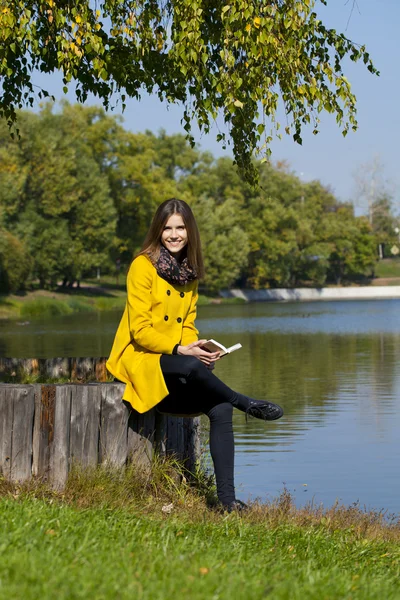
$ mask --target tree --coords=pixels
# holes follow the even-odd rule
[[[384,167],[381,162],[380,158],[376,155],[372,160],[360,166],[354,176],[356,183],[356,194],[357,202],[360,206],[368,215],[369,222],[376,237],[376,241],[378,245],[378,254],[381,259],[387,256],[391,256],[390,252],[390,248],[397,240],[395,230],[400,221],[393,215],[393,204],[388,184],[384,176]]]
[[[327,214],[321,223],[321,236],[325,242],[331,244],[331,253],[329,259],[329,277],[340,285],[344,279],[349,280],[370,274],[377,260],[376,249],[376,239],[372,232],[368,219],[364,217],[355,218],[352,206],[344,204],[338,206],[336,211]]]
[[[24,288],[28,278],[32,264],[32,260],[21,241],[6,231],[0,228],[0,293],[12,293]]]
[[[303,125],[311,124],[316,134],[319,127],[318,113],[324,110],[334,114],[345,136],[349,128],[356,129],[356,99],[342,70],[342,61],[348,57],[355,62],[362,59],[371,73],[377,73],[364,46],[358,46],[344,35],[326,27],[315,13],[316,0],[238,0],[226,1],[170,0],[162,3],[155,0],[118,0],[59,2],[52,0],[0,0],[0,74],[1,80],[0,113],[11,125],[15,122],[17,109],[35,102],[34,69],[47,73],[62,70],[66,91],[70,82],[74,82],[78,100],[84,102],[90,93],[98,96],[107,108],[114,102],[115,92],[124,108],[127,97],[138,98],[143,89],[170,103],[183,103],[183,123],[190,140],[192,120],[196,120],[201,130],[208,132],[214,120],[221,116],[231,136],[218,132],[217,139],[223,143],[232,140],[235,160],[250,181],[257,175],[250,158],[257,147],[268,155],[273,132],[281,126],[276,119],[278,105],[282,103],[287,118],[286,131],[300,144]],[[38,97],[48,97],[48,91],[41,89]]]
[[[193,201],[192,207],[195,212],[201,235],[206,274],[204,284],[209,292],[218,293],[221,289],[228,288],[235,282],[247,265],[248,249],[248,237],[242,225],[245,219],[245,213],[240,210],[234,199],[228,199],[218,205],[213,198],[203,196]]]
[[[296,286],[300,281],[322,286],[328,278],[339,282],[343,279],[349,279],[364,275],[373,267],[376,259],[375,245],[376,241],[366,218],[355,218],[352,207],[339,203],[333,195],[318,182],[304,184],[292,173],[287,170],[277,170],[270,166],[261,169],[261,191],[251,199],[248,205],[249,222],[246,228],[249,239],[250,252],[247,273],[247,282],[253,287]]]
[[[398,243],[398,236],[395,229],[398,228],[400,223],[399,218],[393,214],[393,203],[390,197],[385,194],[379,197],[373,202],[372,207],[373,219],[372,228],[380,248],[381,257],[390,257],[391,255],[390,248]]]
[[[53,114],[50,107],[46,106],[39,115],[24,113],[20,118],[23,135],[20,140],[13,142],[5,132],[0,136],[1,154],[11,157],[0,170],[0,206],[3,226],[15,236],[24,242],[33,259],[32,273],[39,279],[41,285],[55,285],[59,279],[72,283],[99,266],[108,266],[110,249],[114,242],[116,226],[116,213],[110,193],[107,175],[102,173],[91,146],[87,143],[87,130],[90,124],[72,116],[70,108],[59,114]],[[10,172],[22,173],[13,186],[10,182]]]

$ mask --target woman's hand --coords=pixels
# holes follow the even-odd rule
[[[204,339],[192,343],[185,346],[179,346],[177,351],[178,355],[190,356],[194,356],[204,363],[208,368],[213,369],[215,361],[219,360],[220,356],[220,352],[210,352],[206,350],[201,347],[208,341]]]

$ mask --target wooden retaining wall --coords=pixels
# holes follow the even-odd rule
[[[106,463],[120,467],[132,460],[148,463],[155,452],[175,455],[185,462],[188,469],[192,471],[200,452],[200,421],[198,417],[191,418],[162,415],[155,409],[141,415],[121,400],[125,384],[117,383],[90,383],[86,384],[0,384],[0,474],[14,481],[24,481],[33,476],[45,479],[54,487],[60,489],[65,483],[71,465],[75,462],[85,466],[92,466]]]

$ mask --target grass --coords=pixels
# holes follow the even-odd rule
[[[379,278],[400,278],[400,258],[396,258],[390,259],[384,259],[379,261],[376,266],[375,271],[375,276]]]
[[[205,493],[209,491],[208,481],[200,478],[197,487],[190,486],[183,471],[172,462],[162,463],[158,461],[150,468],[130,467],[124,471],[101,468],[90,471],[74,470],[63,493],[56,493],[37,481],[18,486],[0,479],[0,598],[32,600],[89,598],[104,599],[176,599],[256,600],[265,598],[296,600],[311,599],[388,600],[400,598],[398,582],[400,567],[400,523],[395,520],[387,520],[382,512],[365,513],[357,507],[334,507],[328,510],[308,508],[297,510],[286,490],[277,500],[266,505],[255,504],[241,517],[236,514],[222,514],[206,507]]]
[[[36,290],[20,296],[0,296],[0,318],[18,318],[22,319],[41,318],[66,315],[79,312],[92,312],[117,309],[123,310],[125,303],[125,294],[120,294],[113,296],[107,296],[91,291],[86,294],[78,290],[71,293],[57,293],[46,292],[42,290]]]

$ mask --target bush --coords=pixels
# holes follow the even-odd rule
[[[30,272],[32,264],[32,259],[26,251],[24,246],[20,240],[5,230],[0,230],[0,293],[12,293],[24,288]]]

